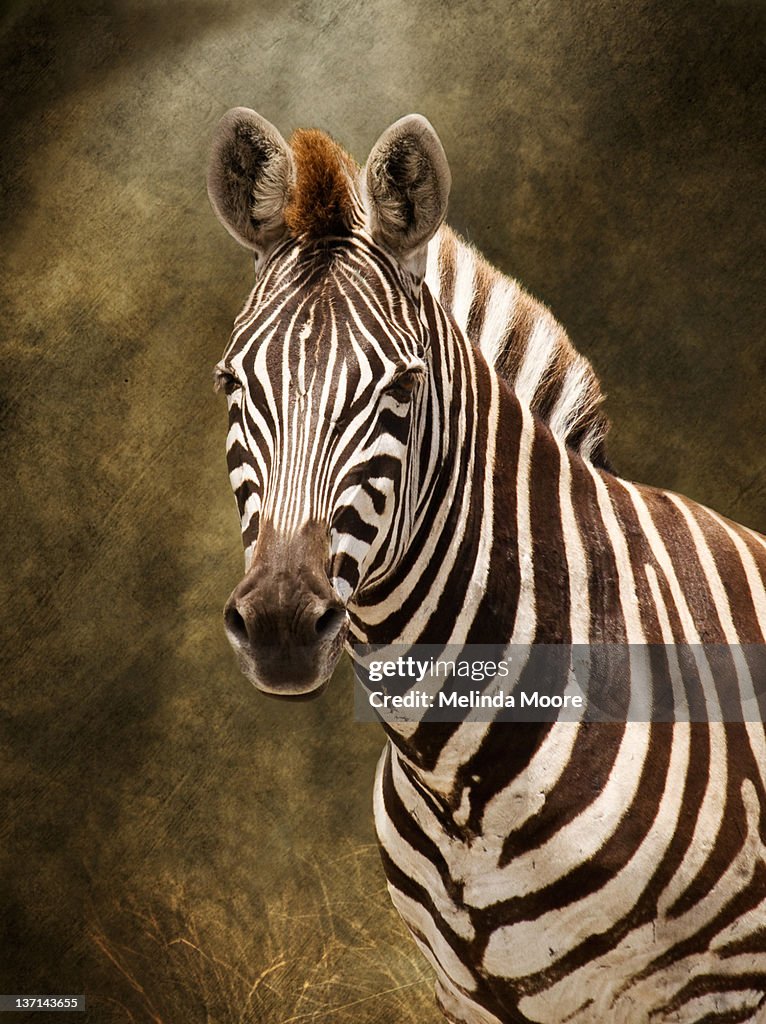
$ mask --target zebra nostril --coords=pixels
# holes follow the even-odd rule
[[[226,630],[231,638],[238,644],[248,644],[249,638],[246,624],[244,619],[237,609],[233,605],[226,608],[224,614],[224,621]]]
[[[330,607],[316,620],[315,629],[317,636],[321,639],[328,639],[337,634],[341,627],[345,619],[345,612],[341,609],[334,607]]]

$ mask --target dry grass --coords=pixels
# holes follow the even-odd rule
[[[237,905],[194,902],[189,895],[171,882],[148,908],[125,902],[95,919],[90,932],[96,961],[88,996],[94,1020],[160,1024],[370,1024],[435,1024],[443,1020],[434,1004],[431,973],[390,906],[374,848],[341,849],[328,864],[296,863],[294,887],[259,906],[243,899]],[[379,886],[370,893],[370,878]]]

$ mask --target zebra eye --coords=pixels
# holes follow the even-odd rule
[[[400,403],[405,403],[410,401],[422,374],[416,371],[408,370],[402,373],[393,380],[387,387],[385,393],[393,398]]]
[[[242,388],[242,384],[231,370],[221,366],[216,366],[214,372],[214,391],[223,391],[226,395],[230,395],[236,391]]]

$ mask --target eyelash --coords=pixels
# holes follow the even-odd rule
[[[412,397],[419,381],[421,375],[411,372],[405,372],[395,379],[386,389],[385,393],[401,403],[409,402]]]
[[[242,384],[232,372],[216,366],[214,373],[214,391],[223,391],[227,396],[242,388]]]

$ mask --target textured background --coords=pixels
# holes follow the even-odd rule
[[[425,113],[439,130],[454,171],[450,222],[551,306],[604,379],[614,426],[610,451],[623,475],[678,489],[750,525],[766,530],[763,160],[764,6],[747,3],[607,3],[501,0],[486,3],[215,0],[191,2],[16,2],[2,14],[2,316],[3,644],[0,992],[88,991],[92,1021],[426,1024],[437,1021],[426,971],[389,908],[373,842],[369,791],[381,737],[374,726],[355,725],[345,671],[320,703],[287,707],[258,697],[238,674],[223,635],[219,612],[241,569],[238,528],[223,459],[225,414],[210,375],[249,284],[249,262],[212,218],[202,186],[207,147],[216,120],[230,105],[253,105],[286,132],[303,125],[328,128],[361,160],[384,126],[412,109]]]

